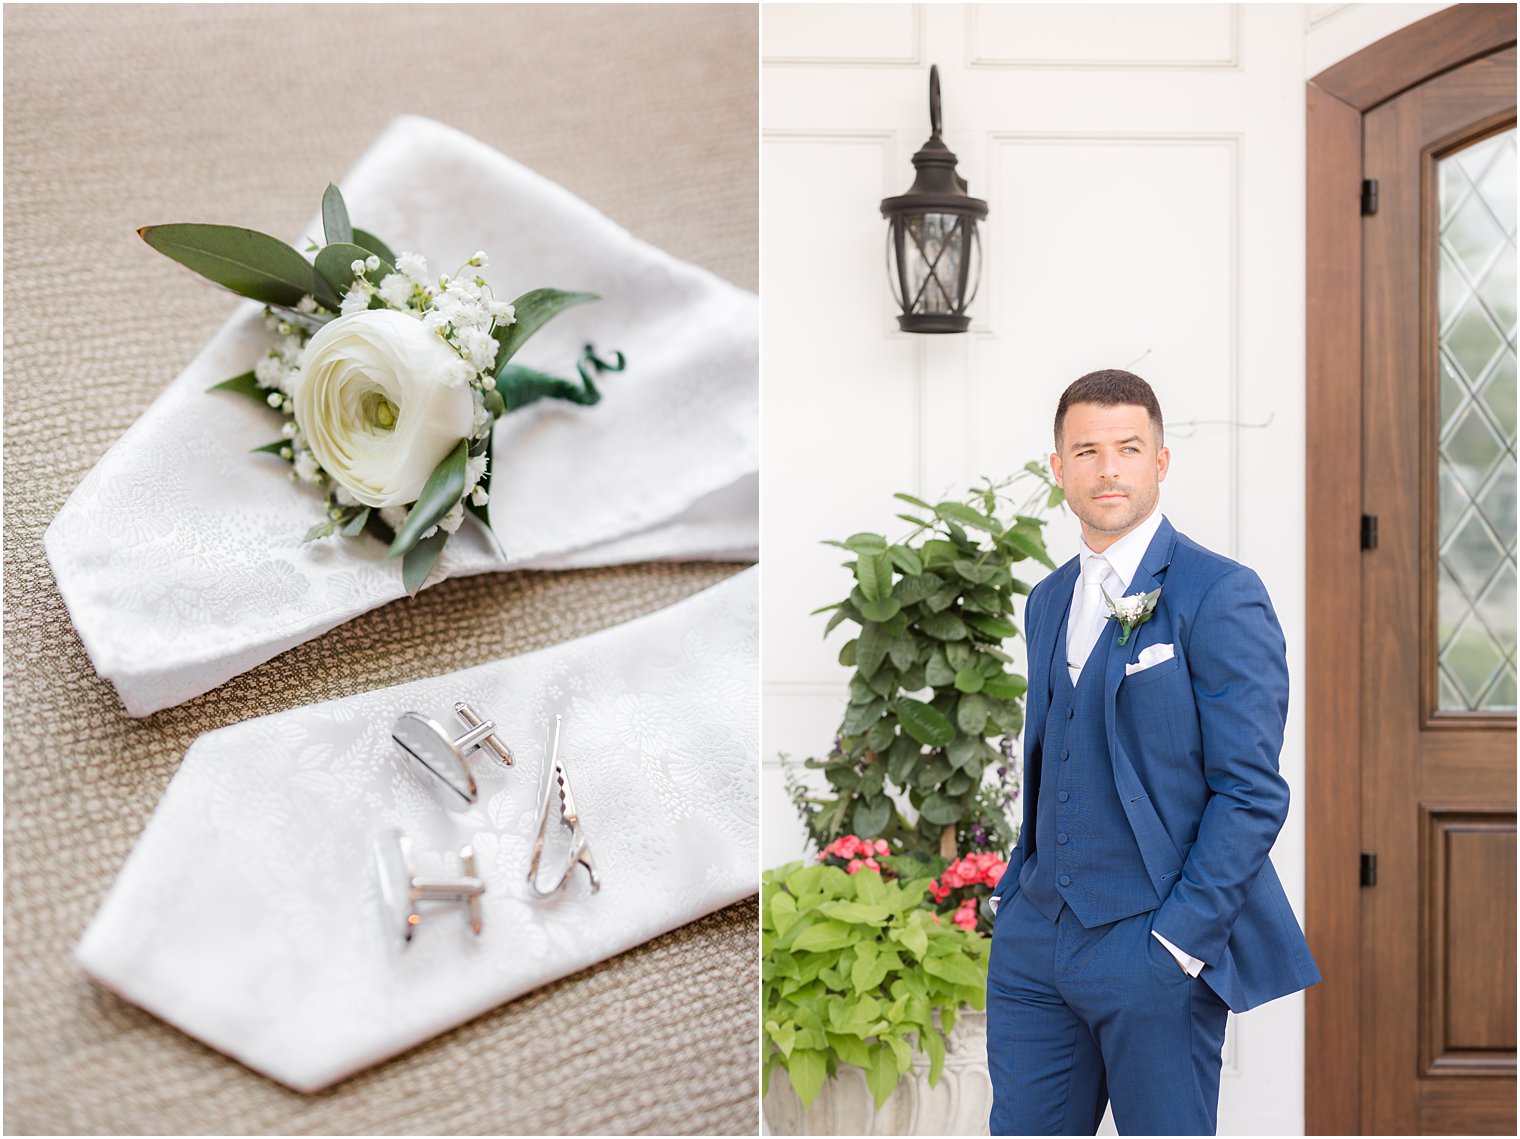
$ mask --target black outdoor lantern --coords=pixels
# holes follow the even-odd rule
[[[976,293],[980,270],[980,241],[977,222],[987,217],[987,202],[967,194],[967,184],[956,171],[957,158],[941,139],[942,128],[938,69],[936,64],[930,70],[930,99],[931,137],[913,157],[917,177],[907,193],[881,201],[881,213],[889,221],[887,253],[889,275],[895,298],[903,311],[897,320],[902,331],[918,333],[966,332],[971,320],[964,312]]]

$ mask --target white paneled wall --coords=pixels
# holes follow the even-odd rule
[[[1162,507],[1183,532],[1256,568],[1269,587],[1288,638],[1291,673],[1302,678],[1304,602],[1304,83],[1311,74],[1444,5],[1141,4],[837,5],[766,5],[763,9],[763,475],[764,858],[767,866],[803,856],[803,833],[784,795],[778,754],[819,755],[828,749],[845,700],[848,672],[835,662],[843,630],[824,643],[813,609],[848,592],[839,552],[819,541],[869,528],[895,535],[893,491],[933,498],[1048,454],[1054,405],[1065,384],[1096,367],[1130,367],[1153,383],[1165,411],[1173,460]],[[930,63],[941,67],[945,133],[973,193],[988,200],[982,285],[969,334],[932,337],[897,332],[885,269],[885,229],[876,205],[912,183],[911,155],[928,136],[927,88]],[[1232,1020],[1220,1117],[1221,1134],[1302,1131],[1302,1000],[1292,997]],[[1291,898],[1302,913],[1303,814],[1296,806],[1273,855]],[[1295,790],[1305,785],[1301,707],[1293,706],[1281,767]],[[1052,525],[1057,561],[1076,552],[1075,522]]]

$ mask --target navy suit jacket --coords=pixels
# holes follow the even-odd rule
[[[1163,519],[1125,595],[1162,588],[1153,616],[1108,654],[1104,696],[1105,725],[1115,784],[1150,878],[1162,900],[1152,927],[1174,945],[1207,963],[1200,976],[1236,1013],[1314,984],[1321,978],[1268,855],[1288,813],[1289,789],[1278,769],[1289,691],[1284,639],[1266,591],[1256,573],[1187,539]],[[1050,703],[1052,669],[1066,667],[1064,647],[1055,644],[1079,574],[1079,558],[1074,558],[1033,588],[1026,607],[1029,681],[1024,748],[1023,819],[1020,838],[995,894],[1004,899],[1018,889],[1019,872],[1035,841],[1042,759],[1041,736]],[[1171,643],[1174,657],[1131,675],[1125,672],[1147,646]],[[1117,642],[1118,623],[1109,620],[1102,635]]]

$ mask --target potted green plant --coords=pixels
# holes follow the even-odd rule
[[[1042,465],[1032,462],[1009,480],[983,482],[962,499],[932,503],[899,493],[918,513],[899,515],[913,528],[896,543],[869,531],[832,543],[849,552],[850,596],[817,612],[832,612],[824,635],[848,621],[859,629],[840,649],[840,662],[853,669],[848,702],[833,748],[805,765],[823,773],[831,793],[818,794],[790,776],[787,787],[825,866],[787,865],[765,874],[762,903],[764,1025],[767,1038],[767,1117],[776,1133],[805,1130],[807,1108],[827,1085],[858,1069],[878,1113],[897,1089],[904,1108],[886,1122],[856,1113],[831,1129],[886,1132],[907,1126],[930,1094],[922,1088],[903,1100],[908,1072],[933,1089],[957,1044],[954,1027],[983,1008],[990,918],[984,906],[1016,835],[1010,821],[1019,786],[1014,756],[1026,685],[1001,645],[1018,633],[1015,598],[1032,588],[1014,569],[1027,560],[1054,569],[1043,538],[1044,516],[1063,499]],[[965,1035],[959,1049],[986,1084],[984,1027]],[[768,1094],[776,1072],[783,1071],[796,1101]],[[954,1131],[978,1114],[974,1096],[960,1096],[970,1112]]]

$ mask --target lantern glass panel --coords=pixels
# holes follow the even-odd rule
[[[927,213],[905,217],[904,268],[912,295],[908,298],[910,311],[921,314],[953,314],[960,310],[961,263],[965,250],[964,218],[959,214]]]

